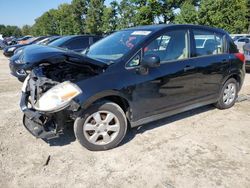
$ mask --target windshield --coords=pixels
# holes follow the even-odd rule
[[[112,34],[99,41],[94,44],[88,49],[83,52],[85,55],[91,58],[95,59],[100,60],[106,63],[112,63],[122,57],[133,48],[135,47],[135,45],[142,41],[145,37],[151,33],[151,31],[128,30],[127,30],[125,31],[120,31]]]
[[[63,37],[52,42],[47,45],[49,46],[55,46],[60,47],[67,41],[72,37],[70,36],[67,36]]]

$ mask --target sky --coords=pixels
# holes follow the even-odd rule
[[[0,24],[9,25],[16,25],[21,27],[26,24],[30,25],[34,24],[34,20],[45,12],[52,8],[56,8],[62,3],[71,3],[72,0],[0,0]],[[108,4],[112,1],[110,0],[106,0],[104,4]]]

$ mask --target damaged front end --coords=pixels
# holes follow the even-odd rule
[[[23,85],[20,106],[24,114],[23,120],[23,124],[31,134],[38,138],[49,139],[59,136],[63,131],[66,125],[73,122],[75,118],[75,113],[80,110],[80,105],[73,99],[82,93],[81,89],[74,83],[80,80],[86,79],[98,73],[92,69],[89,65],[80,67],[74,64],[67,62],[63,62],[56,64],[45,63],[33,68],[30,74],[26,79]]]

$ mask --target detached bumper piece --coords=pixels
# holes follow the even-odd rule
[[[31,134],[37,138],[46,139],[50,139],[55,138],[59,136],[59,134],[60,133],[56,132],[56,126],[52,121],[44,123],[40,122],[41,123],[38,123],[39,119],[29,119],[25,114],[23,118],[23,123],[25,127]]]
[[[23,119],[23,123],[25,127],[31,134],[37,138],[45,139],[48,140],[54,138],[59,137],[59,135],[63,133],[64,124],[63,126],[64,117],[62,113],[56,113],[52,115],[48,114],[42,114],[37,111],[28,108],[28,96],[26,93],[22,93],[21,101],[20,104],[21,110],[22,110],[24,114]]]

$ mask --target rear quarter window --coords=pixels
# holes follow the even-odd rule
[[[232,39],[229,37],[227,37],[228,49],[229,53],[238,53],[238,49],[236,45],[233,40],[234,39]]]
[[[225,47],[224,38],[222,34],[213,32],[214,31],[210,31],[199,29],[195,29],[194,31],[193,29],[194,37],[194,42],[196,54],[197,57],[201,56],[214,55],[220,54],[224,53],[225,50],[224,49]]]

